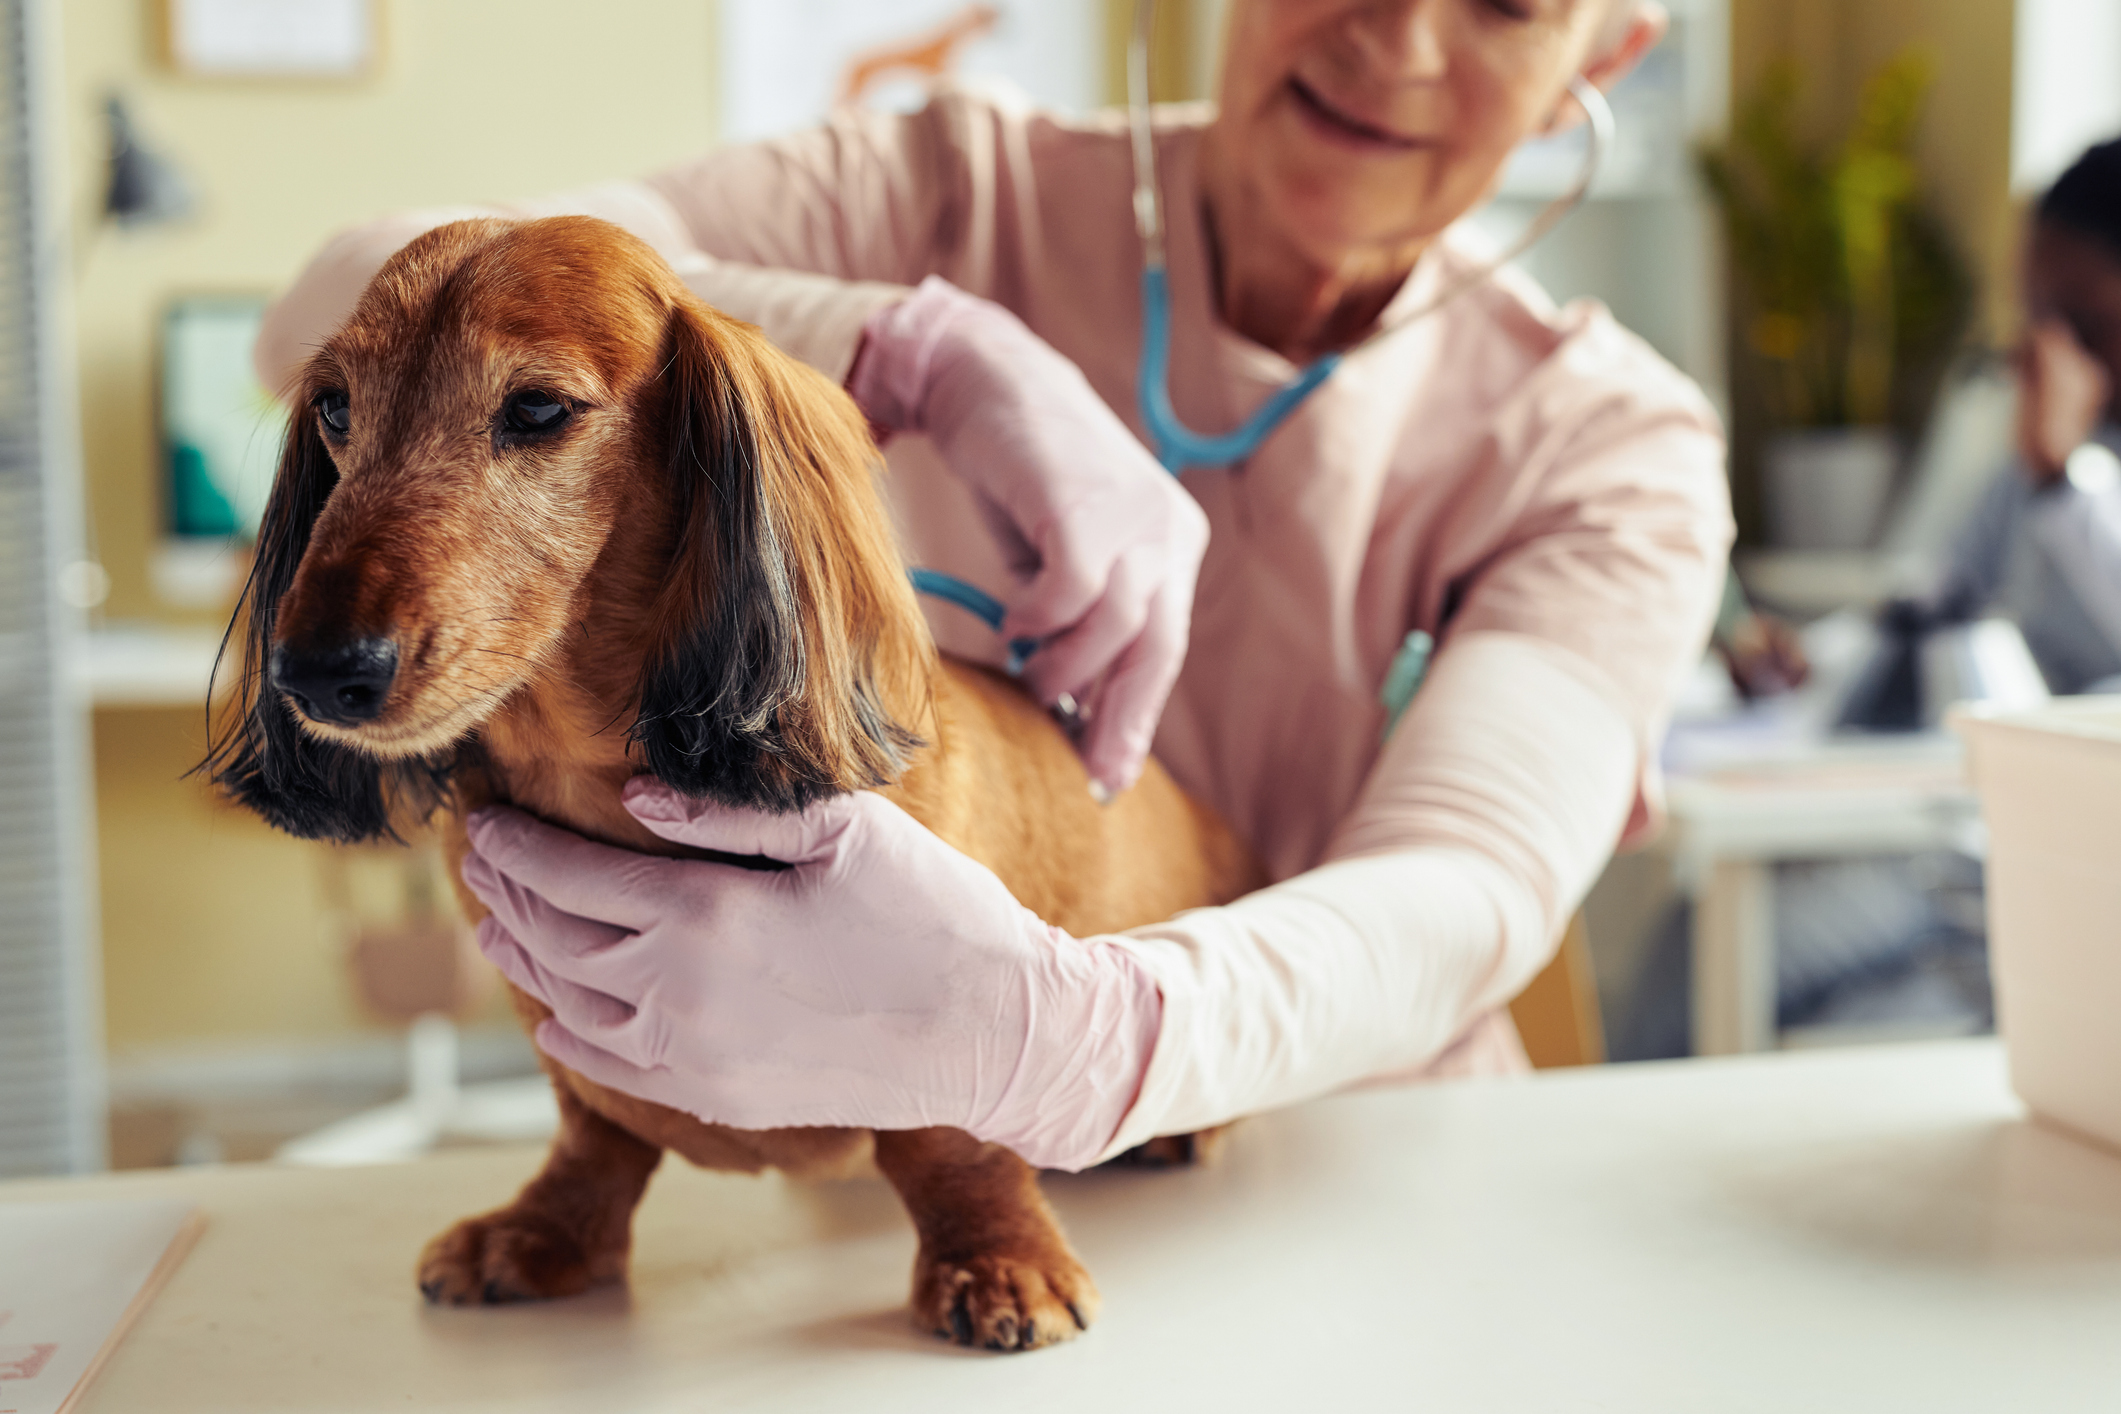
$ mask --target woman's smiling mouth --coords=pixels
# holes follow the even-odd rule
[[[1300,78],[1292,75],[1286,83],[1297,110],[1307,120],[1306,126],[1339,145],[1367,152],[1402,152],[1414,150],[1424,145],[1417,139],[1401,135],[1355,117],[1330,103]]]

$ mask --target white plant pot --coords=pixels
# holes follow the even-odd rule
[[[1887,428],[1840,428],[1779,434],[1768,441],[1763,462],[1765,502],[1771,543],[1778,548],[1813,551],[1847,551],[1867,548],[1875,542],[1892,489],[1899,456],[1898,438]]]

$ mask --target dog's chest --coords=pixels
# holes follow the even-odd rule
[[[481,734],[492,800],[513,804],[548,821],[608,843],[656,853],[680,852],[641,826],[624,808],[620,792],[639,768],[627,754],[623,719],[596,731],[592,710],[534,699],[517,704],[490,721]]]

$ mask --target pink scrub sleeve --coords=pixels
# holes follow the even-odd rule
[[[1476,582],[1451,629],[1460,634],[1496,631],[1530,635],[1571,651],[1603,682],[1629,724],[1639,768],[1639,794],[1629,814],[1623,844],[1636,844],[1655,832],[1662,802],[1655,757],[1672,700],[1701,654],[1725,573],[1733,531],[1723,479],[1724,442],[1712,414],[1690,388],[1688,398],[1646,407],[1618,401],[1579,423],[1564,463],[1539,481],[1537,493],[1513,527],[1508,547]]]
[[[911,286],[935,271],[955,246],[971,235],[958,219],[972,178],[960,145],[948,137],[960,109],[941,102],[912,115],[841,112],[818,127],[758,143],[719,148],[647,178],[643,185],[664,201],[697,249],[716,259],[767,269]]]
[[[1371,1079],[1525,1068],[1501,1008],[1547,964],[1565,924],[1624,835],[1646,828],[1655,743],[1674,684],[1699,656],[1728,550],[1729,520],[1721,495],[1721,440],[1697,403],[1683,402],[1674,416],[1617,408],[1580,426],[1525,516],[1525,531],[1479,574],[1411,708],[1395,730],[1319,866],[1226,907],[1198,911],[1128,935],[1163,992],[1164,1024],[1139,1097],[1103,1153],[1114,1155],[1160,1133],[1184,1132]]]
[[[1190,1131],[1372,1079],[1429,1072],[1455,1048],[1485,1049],[1483,1071],[1525,1068],[1507,1023],[1479,1024],[1525,986],[1551,955],[1560,926],[1609,856],[1632,797],[1636,758],[1626,717],[1580,657],[1539,639],[1479,632],[1455,638],[1389,745],[1335,855],[1322,865],[1222,908],[1200,910],[1127,936],[1161,989],[1165,1009],[1158,1043],[1135,1104],[1103,1152],[1109,1157],[1158,1134]]]

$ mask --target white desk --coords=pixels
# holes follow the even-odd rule
[[[1920,738],[1898,745],[1891,742],[1817,746],[1799,755],[1670,781],[1670,834],[1664,846],[1674,854],[1676,880],[1694,901],[1691,938],[1693,1050],[1700,1057],[1767,1050],[1775,1046],[1777,993],[1774,949],[1773,866],[1777,860],[1909,854],[1956,849],[1979,852],[1980,805],[1964,778],[1957,742]]]
[[[97,708],[182,707],[204,710],[223,633],[220,629],[141,622],[114,625],[83,635],[73,669],[77,690]],[[226,692],[241,659],[239,644],[219,687]]]
[[[914,1241],[893,1195],[877,1181],[810,1187],[665,1167],[640,1216],[632,1288],[544,1306],[437,1312],[420,1305],[410,1271],[421,1242],[449,1221],[503,1200],[538,1158],[518,1148],[363,1170],[221,1169],[0,1187],[0,1199],[134,1192],[195,1194],[213,1224],[86,1401],[86,1414],[282,1414],[326,1410],[636,1411],[1279,1410],[1839,1414],[2088,1411],[2121,1405],[2121,1159],[2028,1123],[2004,1086],[2000,1051],[1982,1041],[1606,1069],[1343,1096],[1247,1124],[1217,1170],[1049,1179],[1050,1192],[1106,1295],[1102,1322],[1075,1344],[1019,1357],[963,1351],[911,1330],[901,1307]]]

